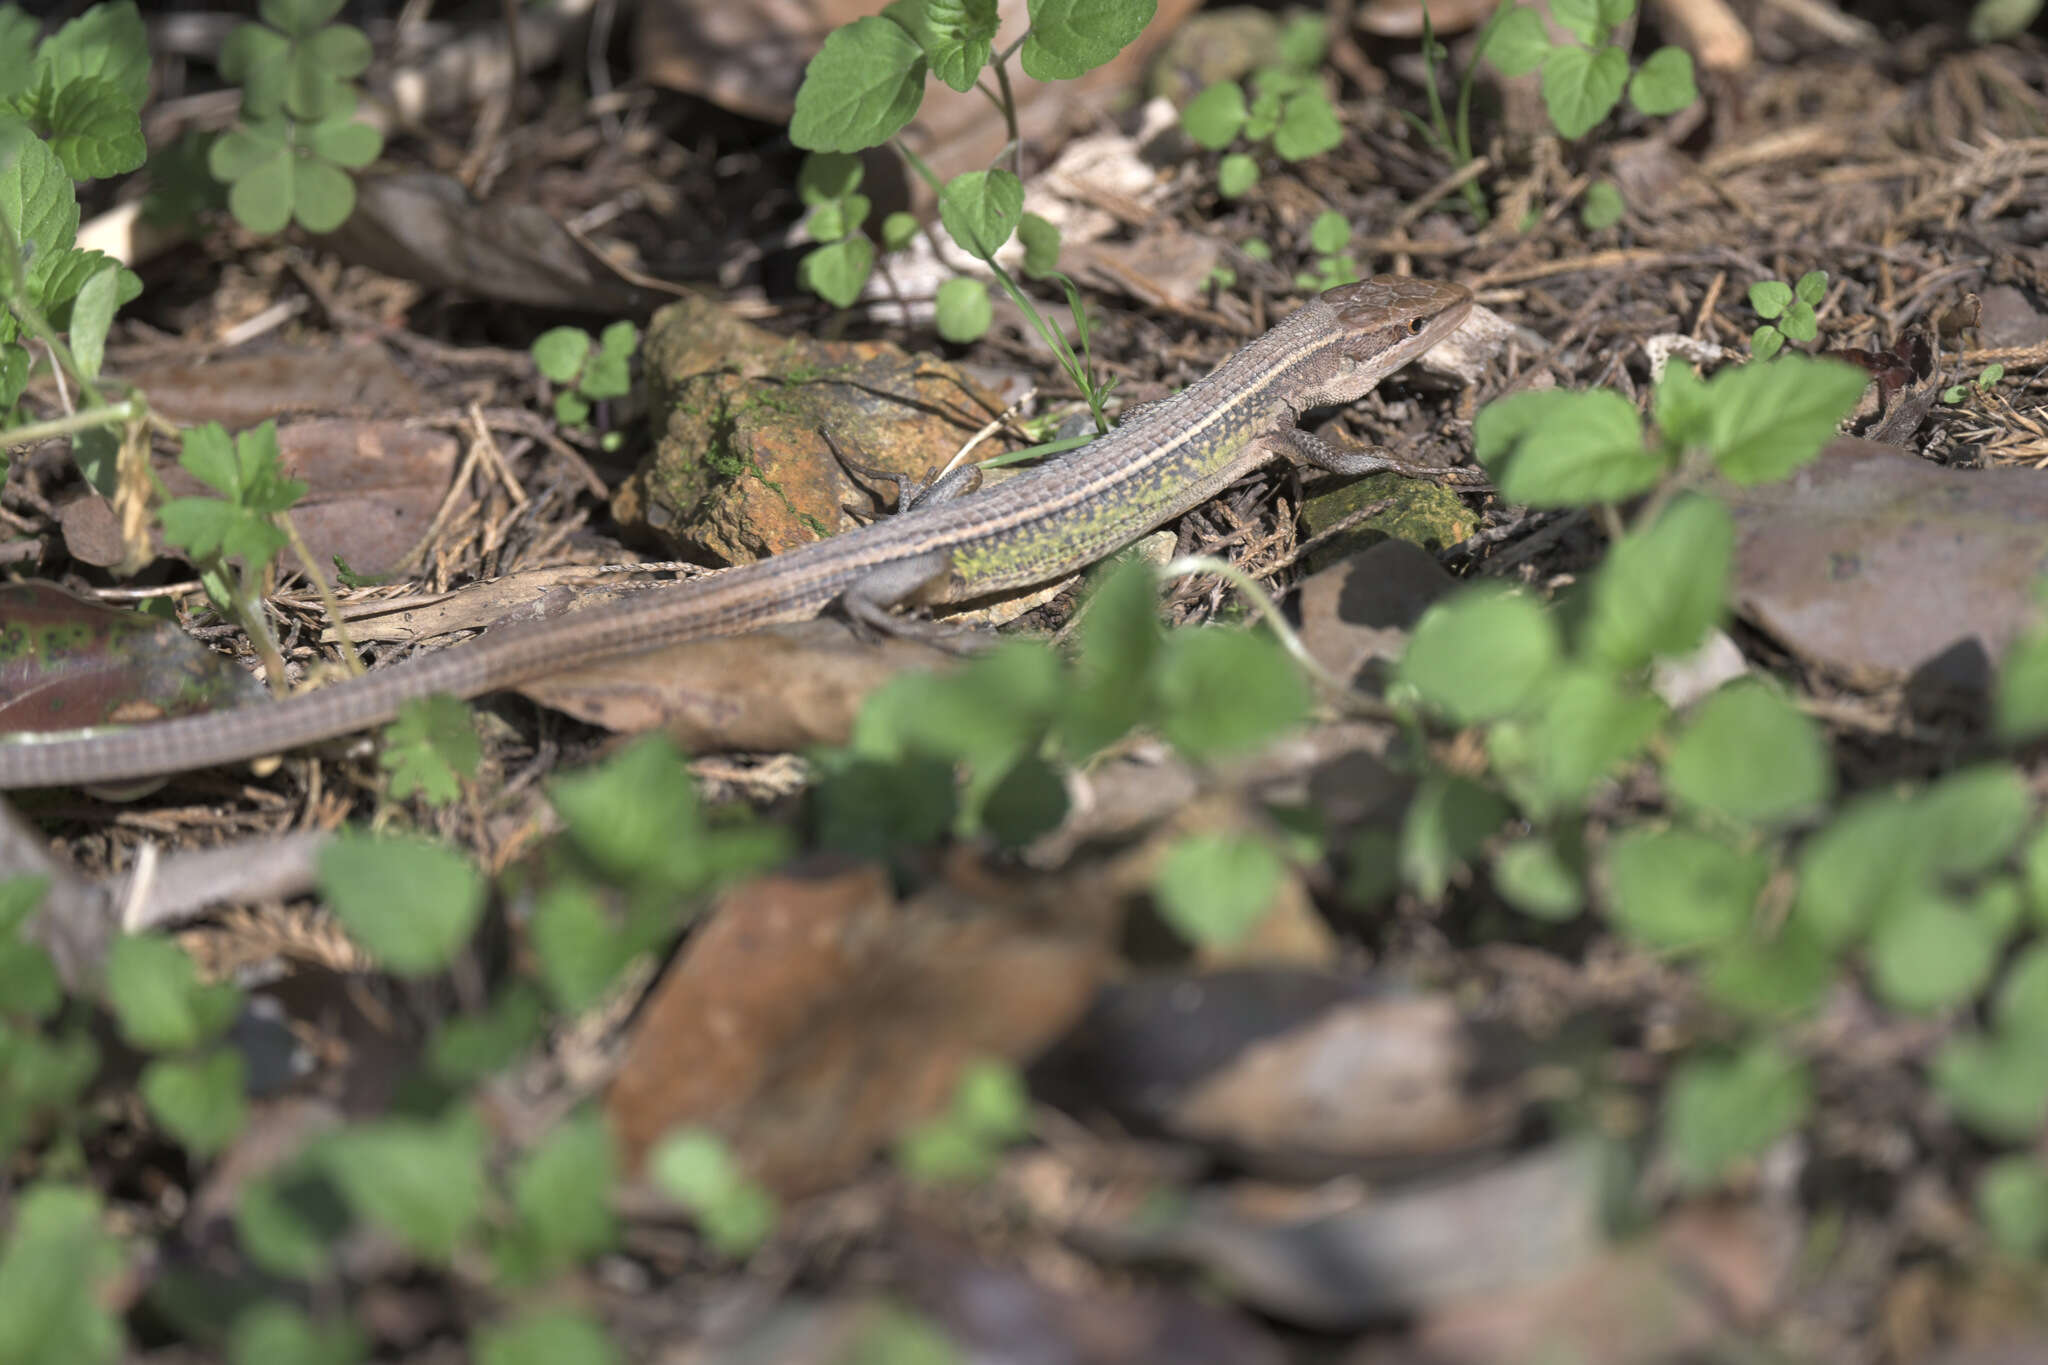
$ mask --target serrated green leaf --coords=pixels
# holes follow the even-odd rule
[[[30,248],[23,285],[39,307],[45,305],[46,284],[55,266],[74,245],[80,212],[70,176],[51,149],[16,117],[0,116],[0,215],[17,241]]]
[[[1305,719],[1313,697],[1298,668],[1279,645],[1264,634],[1222,627],[1169,632],[1155,675],[1159,711],[1155,722],[1161,734],[1184,754],[1201,760],[1243,753],[1278,736]]]
[[[47,72],[55,89],[60,92],[82,80],[103,80],[130,113],[137,113],[148,98],[150,58],[146,29],[133,0],[116,0],[91,5],[42,43],[35,53],[36,66]]]
[[[56,89],[41,122],[59,159],[74,179],[104,179],[140,168],[147,154],[138,113],[110,78],[82,77]]]
[[[248,1116],[244,1090],[245,1068],[241,1055],[230,1048],[219,1048],[193,1059],[155,1059],[144,1070],[138,1087],[152,1115],[192,1156],[205,1157],[221,1150],[239,1134]]]
[[[1286,867],[1269,842],[1251,833],[1200,833],[1184,836],[1169,847],[1152,878],[1152,892],[1164,920],[1193,945],[1224,949],[1239,942],[1256,924],[1281,887]]]
[[[444,969],[467,944],[483,909],[487,887],[473,866],[453,849],[423,839],[374,835],[347,829],[339,831],[317,856],[318,882],[337,918],[353,939],[399,975],[423,975]]]
[[[977,78],[990,60],[999,17],[994,0],[893,0],[882,13],[899,24],[919,43],[935,75],[948,86],[963,94],[973,89]]]
[[[1766,824],[1795,819],[1820,808],[1833,793],[1834,767],[1818,726],[1774,690],[1759,683],[1738,680],[1719,689],[1693,710],[1666,755],[1664,772],[1667,788],[1681,804],[1742,824]]]
[[[1426,900],[1435,901],[1444,895],[1457,871],[1480,853],[1486,841],[1499,831],[1513,814],[1507,803],[1488,789],[1466,779],[1432,776],[1422,783],[1402,824],[1398,859],[1402,880]]]
[[[120,271],[111,264],[89,279],[76,296],[69,322],[69,343],[81,374],[88,379],[97,381],[103,362],[105,341],[116,310]]]
[[[1735,1161],[1756,1155],[1804,1121],[1811,1108],[1810,1086],[1804,1065],[1771,1042],[1756,1042],[1729,1059],[1695,1058],[1682,1064],[1672,1080],[1665,1107],[1665,1143],[1680,1176],[1689,1186],[1704,1186],[1718,1179]]]
[[[446,1265],[473,1232],[483,1211],[487,1137],[475,1116],[460,1108],[440,1122],[397,1117],[359,1124],[328,1136],[317,1148],[317,1159],[358,1215],[386,1228],[426,1261]]]
[[[41,30],[39,22],[14,3],[0,6],[0,103],[14,104],[23,99],[39,80],[40,73],[32,77]]]
[[[104,993],[125,1040],[133,1046],[151,1052],[179,1052],[192,1049],[222,1034],[240,1008],[241,994],[230,985],[203,985],[189,956],[175,944],[162,939],[126,935],[116,939],[108,956]]]
[[[1418,691],[1426,702],[1460,724],[1473,724],[1510,715],[1536,697],[1552,677],[1562,655],[1555,623],[1549,613],[1529,598],[1500,588],[1473,588],[1429,609],[1417,624],[1400,665],[1400,678]]]
[[[1585,651],[1617,668],[1633,669],[1659,657],[1677,656],[1694,648],[1724,617],[1735,542],[1734,523],[1726,508],[1713,498],[1687,494],[1675,500],[1650,527],[1631,533],[1615,544],[1595,577],[1583,640]]]
[[[1741,485],[1781,480],[1817,456],[1858,402],[1870,379],[1867,371],[1836,361],[1794,356],[1769,364],[1754,363],[1722,370],[1706,383],[1710,413],[1707,441],[1722,474]]]
[[[790,125],[790,139],[805,150],[855,152],[886,142],[912,119],[921,101],[927,62],[920,46],[899,24],[880,16],[870,16],[834,30],[808,65],[796,97]]]
[[[1015,231],[1022,213],[1023,187],[1015,174],[1004,170],[967,172],[946,183],[939,197],[939,212],[942,224],[954,241],[969,253],[985,258],[1000,248]]]
[[[387,727],[378,763],[391,772],[389,795],[403,801],[417,794],[431,806],[446,806],[460,797],[462,780],[474,775],[481,760],[481,748],[470,709],[455,696],[438,695],[408,700],[395,720]]]
[[[1631,403],[1612,390],[1575,391],[1555,390],[1519,393],[1486,406],[1475,421],[1475,455],[1500,481],[1503,495],[1515,502],[1540,507],[1560,507],[1624,500],[1653,486],[1666,472],[1665,460],[1644,448],[1641,420]]]
[[[1694,949],[1732,942],[1746,929],[1753,905],[1769,874],[1771,865],[1761,856],[1694,831],[1637,829],[1619,834],[1606,850],[1605,865],[1612,917],[1633,936],[1653,948]]]
[[[1030,25],[1020,56],[1025,72],[1038,81],[1071,80],[1109,61],[1142,32],[1155,15],[1155,0],[1029,0]]]

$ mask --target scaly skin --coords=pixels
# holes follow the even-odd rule
[[[1117,429],[1087,446],[1001,484],[698,581],[541,623],[498,628],[476,641],[278,702],[136,726],[0,741],[0,789],[128,781],[267,755],[389,722],[407,700],[440,692],[467,698],[541,677],[571,661],[581,666],[686,641],[814,616],[837,600],[856,618],[881,623],[891,605],[957,602],[1061,577],[1102,558],[1202,503],[1260,465],[1284,455],[1354,474],[1378,468],[1417,472],[1382,456],[1336,451],[1297,433],[1298,418],[1309,409],[1354,401],[1455,329],[1470,309],[1471,294],[1455,284],[1381,276],[1323,293],[1180,393],[1137,410]]]

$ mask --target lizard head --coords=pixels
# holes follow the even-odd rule
[[[1308,387],[1318,404],[1350,402],[1372,389],[1379,380],[1418,357],[1457,328],[1472,307],[1473,295],[1463,286],[1447,282],[1383,275],[1323,292],[1313,306],[1322,311],[1329,339],[1314,367],[1321,372]]]

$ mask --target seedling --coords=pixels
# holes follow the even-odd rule
[[[1341,140],[1341,126],[1317,73],[1325,54],[1325,36],[1320,15],[1295,18],[1281,34],[1281,61],[1251,75],[1249,101],[1244,86],[1236,81],[1215,82],[1190,100],[1181,113],[1182,126],[1192,140],[1210,151],[1222,152],[1241,139],[1252,144],[1266,144],[1283,162],[1296,162],[1330,151]],[[1221,157],[1217,170],[1218,193],[1229,199],[1249,193],[1261,176],[1257,157],[1240,150]]]
[[[1816,270],[1805,273],[1793,287],[1774,280],[1757,282],[1750,287],[1749,298],[1753,309],[1767,321],[1753,332],[1750,341],[1752,354],[1759,360],[1769,360],[1782,349],[1787,340],[1810,342],[1817,336],[1816,308],[1826,295],[1828,272]]]
[[[1943,391],[1942,401],[1951,404],[1961,403],[1966,396],[1974,393],[1980,396],[1986,394],[2003,379],[2005,372],[2004,364],[1995,363],[1986,367],[1974,379],[1965,384],[1952,385]]]
[[[536,364],[545,377],[564,388],[554,399],[555,418],[568,428],[585,426],[597,401],[624,396],[631,390],[631,361],[638,348],[639,332],[633,323],[623,320],[607,325],[594,347],[589,333],[569,326],[553,328],[537,337],[530,348]],[[616,449],[622,439],[621,432],[606,432],[601,442],[606,450]]]

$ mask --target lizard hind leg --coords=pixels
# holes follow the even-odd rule
[[[1492,488],[1483,471],[1473,468],[1454,466],[1439,467],[1402,461],[1382,448],[1345,448],[1309,432],[1291,428],[1270,434],[1266,440],[1275,453],[1291,460],[1340,475],[1357,476],[1380,472],[1488,491]]]
[[[854,450],[852,455],[831,432],[821,427],[819,432],[838,462],[856,479],[895,485],[897,491],[895,515],[936,505],[975,491],[982,481],[979,466],[968,465],[937,477],[916,477],[899,470],[884,469],[867,462],[863,453],[850,439],[845,443]]]

